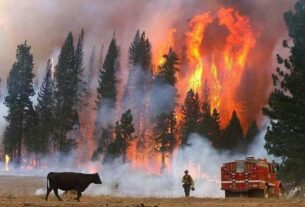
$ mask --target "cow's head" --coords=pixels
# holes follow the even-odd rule
[[[102,184],[102,182],[100,178],[98,173],[94,173],[93,176],[93,183],[96,184]]]

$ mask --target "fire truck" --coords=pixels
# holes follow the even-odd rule
[[[241,196],[256,197],[260,197],[267,198],[272,196],[279,197],[282,195],[282,186],[281,182],[277,178],[278,164],[269,162],[265,159],[256,159],[252,156],[247,156],[245,160],[237,160],[232,162],[224,163],[221,168],[221,190],[225,191],[225,198],[232,197]]]

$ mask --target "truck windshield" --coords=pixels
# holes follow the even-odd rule
[[[240,160],[239,160],[237,161],[236,162],[236,172],[240,173],[238,172],[244,172],[244,161]]]

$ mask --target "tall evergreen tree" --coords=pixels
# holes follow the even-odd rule
[[[182,146],[187,144],[189,134],[194,132],[198,132],[198,128],[200,117],[200,106],[198,93],[195,94],[191,88],[187,93],[186,96],[184,103],[181,108],[182,118],[182,135],[181,142]]]
[[[154,128],[154,133],[155,147],[156,151],[161,153],[161,173],[165,168],[165,161],[166,155],[170,155],[174,149],[175,141],[176,124],[175,111],[175,104],[173,104],[169,112],[160,114],[159,116],[155,118],[156,125]],[[161,81],[161,84],[166,84],[170,85],[174,87],[177,81],[176,76],[176,72],[179,71],[178,67],[178,57],[176,53],[170,48],[167,55],[166,53],[163,57],[165,62],[159,67],[159,73],[155,81]],[[176,103],[176,96],[172,96],[173,102]]]
[[[273,76],[274,91],[270,95],[268,106],[264,110],[264,114],[270,117],[271,121],[271,126],[268,128],[266,136],[266,148],[269,153],[282,158],[282,177],[289,181],[293,181],[298,185],[305,183],[304,172],[305,174],[305,127],[304,123],[305,117],[305,47],[305,0],[298,0],[295,5],[295,11],[289,11],[284,14],[284,18],[288,31],[289,36],[292,41],[291,45],[285,40],[282,45],[291,53],[287,59],[283,58],[279,55],[277,55],[277,59],[279,66]]]
[[[75,80],[73,81],[77,82],[74,84],[76,88],[76,99],[77,105],[79,105],[82,97],[84,97],[84,95],[86,91],[86,83],[83,78],[84,73],[83,75],[84,70],[83,61],[84,51],[83,53],[84,41],[84,30],[82,29],[80,34],[79,35],[78,41],[75,49],[75,53],[74,58],[75,58],[74,63],[75,64],[74,69],[74,76]]]
[[[117,88],[118,80],[116,76],[119,70],[119,48],[116,42],[115,36],[114,35],[111,41],[102,67],[100,71],[98,83],[99,83],[97,90],[97,108],[99,111],[102,107],[106,107],[110,110],[115,109],[117,98]],[[100,135],[97,148],[94,154],[95,157],[104,152],[108,145],[111,141],[111,135],[113,131],[112,119],[115,117],[108,117],[111,123],[106,127],[100,129],[100,124],[98,123],[99,117],[97,117],[96,129],[96,134]],[[100,131],[102,131],[102,134],[99,133]]]
[[[129,72],[127,85],[125,93],[130,105],[134,108],[140,108],[137,106],[142,105],[145,98],[144,96],[148,89],[150,81],[151,71],[151,61],[152,57],[151,52],[151,45],[144,31],[140,35],[140,31],[138,30],[132,42],[128,52],[128,61],[130,69]],[[142,94],[142,97],[135,97],[136,92],[138,94]],[[135,98],[140,99],[135,101]]]
[[[115,132],[115,139],[108,145],[107,150],[104,161],[106,162],[111,160],[120,156],[122,156],[124,162],[128,161],[127,160],[127,152],[131,142],[134,138],[133,134],[135,130],[133,123],[133,118],[130,110],[127,110],[126,112],[122,114],[120,121],[116,121]]]
[[[228,125],[224,131],[223,136],[223,137],[220,144],[221,148],[231,150],[232,152],[237,149],[238,145],[243,141],[243,133],[240,122],[237,115],[236,111],[233,111],[231,119]]]
[[[118,81],[116,77],[116,75],[119,69],[119,48],[116,42],[116,38],[114,36],[110,43],[107,54],[106,55],[102,70],[100,70],[99,78],[98,82],[99,84],[97,90],[97,104],[99,105],[101,104],[103,100],[109,102],[107,103],[110,107],[114,107],[117,99],[117,85]]]
[[[96,55],[95,46],[94,46],[91,53],[89,60],[88,69],[87,88],[87,97],[90,93],[91,89],[93,80],[94,72],[94,71],[96,67]],[[100,70],[102,70],[102,67],[100,67]]]
[[[73,37],[71,31],[67,37],[63,45],[58,59],[58,63],[55,69],[55,84],[56,88],[55,93],[55,115],[56,119],[55,121],[56,125],[55,129],[54,146],[55,150],[65,153],[69,152],[76,144],[75,138],[68,136],[68,133],[78,125],[77,105],[75,97],[76,97],[77,91],[75,75],[75,62],[73,41]]]
[[[143,70],[150,70],[151,68],[151,57],[152,59],[151,50],[151,45],[148,39],[146,36],[145,32],[142,32],[141,35],[139,30],[138,30],[130,47],[129,50],[128,56],[129,64],[133,66],[137,65],[141,66]]]
[[[221,142],[221,136],[220,121],[220,115],[217,109],[213,109],[212,116],[211,114],[209,125],[210,127],[208,131],[208,137],[214,146],[217,147],[221,146],[220,140]]]
[[[175,86],[177,82],[177,79],[176,74],[179,70],[178,66],[179,64],[179,60],[178,56],[172,48],[170,48],[167,54],[163,55],[164,61],[164,63],[160,66],[159,67],[159,73],[157,77],[159,79],[165,83],[170,85]]]
[[[211,140],[212,140],[211,133],[211,129],[213,122],[211,114],[210,97],[209,97],[210,95],[208,86],[207,81],[205,81],[203,89],[203,95],[201,107],[201,114],[200,121],[198,129],[199,133],[205,137]]]
[[[39,91],[37,100],[38,102],[36,109],[37,118],[35,126],[29,131],[29,135],[26,140],[26,144],[29,151],[35,153],[36,162],[37,164],[38,154],[44,154],[48,152],[48,148],[50,143],[50,138],[53,134],[54,114],[54,83],[52,77],[52,73],[51,71],[52,65],[49,59],[46,68],[46,74],[42,84]]]
[[[8,108],[8,115],[5,117],[8,123],[4,135],[4,141],[5,152],[13,157],[17,164],[20,164],[21,158],[22,145],[29,128],[32,124],[33,118],[33,111],[34,111],[30,97],[34,95],[33,84],[33,56],[30,51],[31,47],[26,42],[17,46],[16,61],[13,65],[9,74],[7,81],[8,94],[5,98],[5,104]]]
[[[137,145],[140,152],[145,148],[145,136],[148,125],[148,121],[146,120],[147,114],[149,110],[148,101],[149,97],[148,96],[150,88],[152,82],[151,65],[151,61],[152,57],[151,52],[151,44],[146,36],[145,32],[140,33],[140,31],[137,31],[129,49],[128,56],[129,67],[130,67],[128,76],[127,85],[124,92],[124,103],[127,103],[128,107],[132,112],[135,116],[134,119],[135,127],[139,136],[138,144]]]

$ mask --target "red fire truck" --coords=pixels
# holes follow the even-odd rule
[[[252,156],[247,156],[245,160],[237,160],[232,162],[224,163],[221,169],[221,189],[225,191],[225,198],[239,196],[262,197],[267,198],[273,196],[280,197],[282,193],[282,186],[281,182],[277,179],[277,175],[278,165],[274,163],[267,162],[267,159],[256,159]]]

